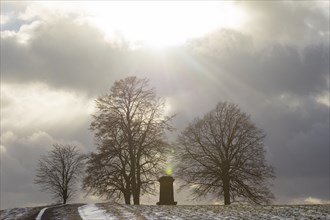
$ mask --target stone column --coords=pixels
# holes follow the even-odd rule
[[[176,205],[177,203],[178,202],[174,202],[174,197],[173,186],[174,178],[171,176],[163,176],[158,180],[160,183],[160,192],[159,203],[158,201],[157,205]]]

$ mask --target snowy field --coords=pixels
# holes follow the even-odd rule
[[[11,209],[1,210],[1,219],[6,219],[10,217],[14,217],[18,218],[26,215],[33,209],[31,208],[13,208],[15,209]]]
[[[330,220],[330,205],[303,205],[281,206],[257,206],[241,205],[221,206],[217,205],[185,206],[186,205],[170,206],[143,205],[137,206],[122,205],[115,203],[103,203],[101,204],[74,204],[63,207],[50,207],[40,219],[53,219],[96,220],[158,220],[172,220],[176,219],[181,220],[197,220],[218,219],[216,220],[231,219],[235,220],[242,219],[269,219],[276,220],[313,219]],[[14,209],[1,210],[1,220],[22,219],[35,219],[38,213],[42,209],[32,208],[18,208]]]

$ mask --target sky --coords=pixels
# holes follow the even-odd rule
[[[1,197],[0,208],[32,206],[54,203],[49,194],[41,191],[33,182],[38,159],[49,151],[54,143],[71,144],[76,146],[84,153],[95,151],[93,133],[89,130],[96,97],[109,91],[115,81],[130,76],[150,78],[150,86],[155,87],[158,96],[167,99],[167,115],[177,114],[172,122],[177,131],[171,135],[172,139],[185,128],[192,119],[202,116],[215,107],[220,100],[238,104],[243,111],[250,115],[253,122],[266,133],[265,144],[267,163],[275,167],[276,177],[271,188],[275,196],[274,204],[291,204],[330,203],[329,102],[329,1],[153,1],[92,1],[43,1],[1,1],[1,170],[0,181]],[[188,192],[176,192],[175,199],[180,204],[210,204],[222,202],[222,198],[191,201]],[[73,202],[95,202],[99,199],[81,192]],[[143,196],[142,203],[155,205],[159,196]],[[176,177],[175,188],[180,186],[180,178]]]

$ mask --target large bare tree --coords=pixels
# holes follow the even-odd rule
[[[134,204],[140,204],[140,194],[153,191],[153,183],[156,181],[166,159],[166,153],[168,149],[168,145],[165,138],[166,131],[171,129],[169,123],[170,117],[164,116],[164,111],[165,103],[164,99],[156,97],[155,90],[149,87],[147,79],[140,79],[136,77],[129,77],[121,80],[116,81],[108,94],[99,96],[96,100],[96,104],[98,111],[94,116],[94,120],[91,125],[91,129],[94,131],[96,143],[98,146],[97,153],[91,154],[87,164],[86,177],[84,181],[84,187],[87,191],[97,195],[101,195],[118,198],[122,195],[124,195],[126,205],[130,203],[130,198],[132,195]],[[94,180],[98,181],[97,185]]]
[[[264,145],[263,141],[265,136],[262,130],[258,129],[247,114],[241,111],[237,105],[224,102],[219,102],[215,109],[211,111],[202,118],[195,119],[178,137],[178,152],[177,157],[179,161],[177,174],[186,181],[183,187],[190,187],[197,198],[206,195],[223,196],[225,206],[234,201],[246,201],[256,204],[269,203],[273,197],[269,189],[269,180],[274,177],[274,172],[272,167],[266,164]]]
[[[43,191],[48,191],[52,193],[54,199],[58,199],[65,205],[75,194],[77,187],[77,182],[83,171],[84,165],[84,156],[77,150],[75,146],[55,144],[54,143],[53,148],[47,155],[43,155],[39,161],[37,169],[37,173],[35,179],[35,183],[41,185]]]

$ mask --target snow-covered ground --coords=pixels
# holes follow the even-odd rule
[[[138,209],[147,219],[217,219],[221,220],[224,219],[319,219],[330,220],[330,205],[308,206],[258,206],[236,205],[232,205],[230,206],[133,206],[132,208]]]
[[[180,220],[185,219],[189,220],[212,219],[220,220],[231,219],[235,220],[242,219],[247,219],[251,220],[258,219],[284,220],[307,219],[311,219],[330,220],[330,205],[294,205],[290,206],[286,205],[281,206],[277,205],[271,206],[233,205],[228,206],[210,205],[190,206],[186,205],[168,206],[144,205],[135,206],[133,205],[123,205],[115,203],[102,203],[100,204],[73,204],[62,207],[54,207],[49,209],[52,210],[51,216],[55,216],[54,219],[70,219],[93,220],[159,220],[172,220],[176,219]],[[31,216],[31,212],[41,211],[41,207],[37,208],[20,208],[3,210],[0,212],[1,216],[0,220],[15,219],[26,219],[25,216]]]
[[[110,219],[116,219],[132,220],[136,219],[139,220],[143,219],[154,220],[162,219],[171,220],[186,220],[214,219],[218,220],[231,219],[235,220],[244,219],[266,219],[279,220],[286,219],[284,220],[303,219],[317,219],[330,220],[330,205],[313,205],[279,206],[256,206],[242,205],[220,206],[211,205],[199,206],[154,206],[142,205],[138,206],[122,205],[116,204],[100,204],[93,206],[92,213],[96,212],[95,208],[99,209],[101,214],[105,211],[112,214]],[[98,220],[107,218],[97,218]]]
[[[89,204],[79,207],[78,209],[80,217],[84,220],[117,220],[116,216],[112,213],[111,212],[107,212],[106,210],[99,207],[94,204]]]

